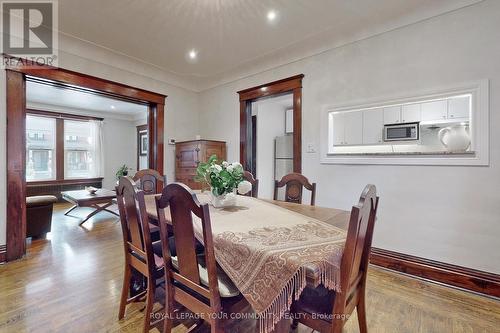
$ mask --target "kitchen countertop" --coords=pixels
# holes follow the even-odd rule
[[[328,156],[395,156],[404,155],[402,156],[415,155],[421,156],[429,155],[433,156],[444,155],[460,156],[467,155],[472,156],[477,153],[474,151],[454,152],[442,151],[429,152],[363,152],[356,152],[348,153],[344,152],[340,153],[329,153]]]

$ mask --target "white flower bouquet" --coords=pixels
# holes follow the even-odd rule
[[[212,155],[206,163],[199,163],[195,180],[199,182],[203,182],[207,184],[211,187],[211,193],[214,199],[212,202],[214,206],[225,206],[234,205],[236,198],[235,194],[236,191],[241,194],[247,194],[252,188],[251,183],[243,179],[243,168],[241,164],[237,162],[229,163],[225,161],[219,164],[216,155]]]

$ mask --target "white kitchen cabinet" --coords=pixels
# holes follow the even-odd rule
[[[459,96],[461,97],[456,97],[448,99],[448,118],[450,119],[461,118],[470,118],[470,96]]]
[[[440,100],[436,101],[428,102],[421,104],[421,120],[424,121],[438,120],[447,119],[447,113],[448,104],[447,100]]]
[[[344,118],[345,125],[344,144],[353,145],[362,144],[363,124],[363,112],[359,111],[354,112],[349,112],[345,113]]]
[[[344,118],[344,114],[342,113],[334,113],[332,117],[333,117],[333,145],[343,145],[344,143],[345,123]]]
[[[401,122],[404,123],[419,122],[421,119],[421,104],[408,104],[402,106],[401,117]]]
[[[363,144],[378,144],[383,142],[383,137],[384,115],[384,111],[383,107],[378,109],[374,109],[363,111],[363,129],[362,138]]]
[[[335,113],[333,115],[333,145],[351,145],[362,144],[362,134],[363,114],[360,110],[355,112]]]
[[[383,119],[384,124],[391,124],[400,123],[401,119],[401,106],[392,106],[390,107],[385,107],[383,113]]]

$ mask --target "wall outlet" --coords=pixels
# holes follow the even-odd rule
[[[307,145],[307,149],[306,152],[309,153],[315,153],[316,151],[315,145],[312,143],[308,143]]]

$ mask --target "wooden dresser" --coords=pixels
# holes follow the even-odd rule
[[[176,156],[175,177],[177,182],[181,182],[193,189],[201,189],[202,184],[194,181],[194,177],[196,176],[196,169],[199,162],[206,162],[209,157],[214,154],[218,157],[219,160],[226,160],[226,143],[222,141],[202,140],[193,140],[191,141],[177,142],[175,156]]]

